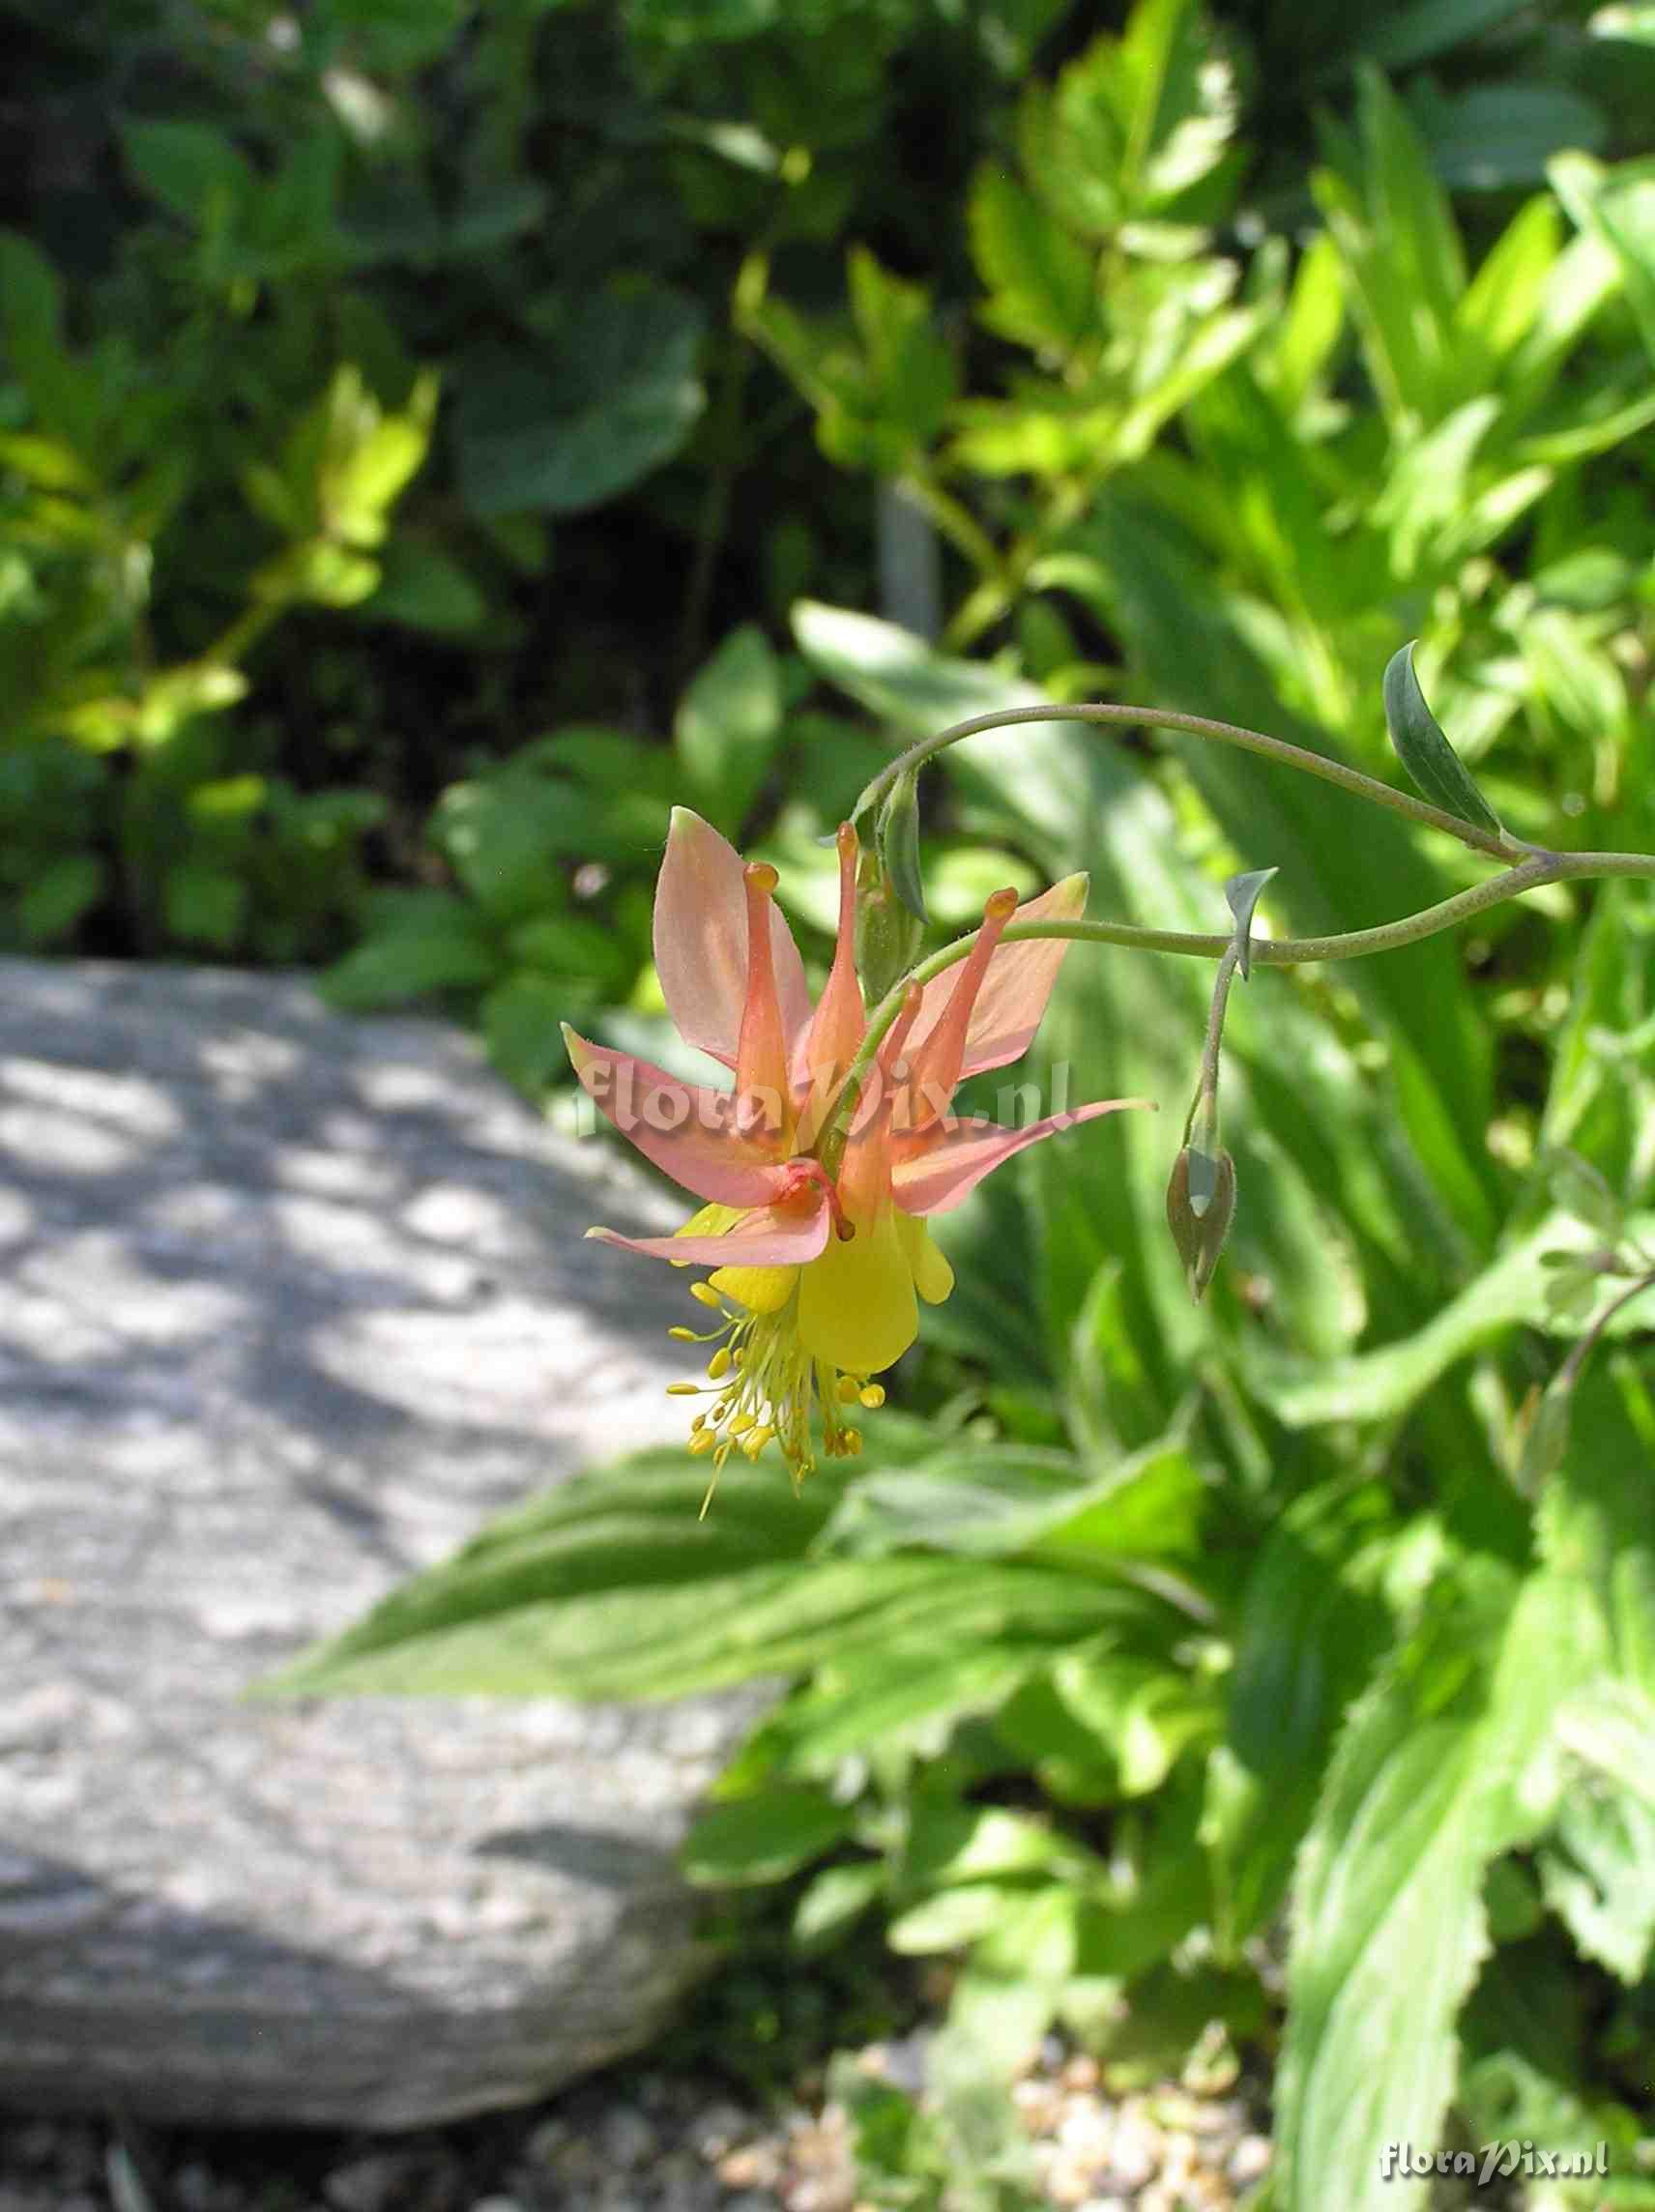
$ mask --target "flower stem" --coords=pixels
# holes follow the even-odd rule
[[[1509,859],[1532,849],[1506,833],[1490,831],[1330,758],[1262,733],[1207,717],[1158,708],[1120,704],[1044,705],[1002,710],[966,719],[915,743],[879,772],[862,793],[855,810],[858,816],[874,805],[896,778],[959,740],[990,729],[1020,724],[1061,721],[1166,728],[1226,743],[1301,770],[1390,810],[1438,830],[1496,859]]]
[[[1222,1033],[1231,984],[1239,963],[1239,947],[1234,938],[1220,957],[1213,989],[1196,1096],[1185,1125],[1184,1140],[1187,1146],[1198,1127],[1201,1150],[1211,1150],[1217,1144],[1218,1121],[1217,1101]]]
[[[1390,950],[1430,938],[1527,890],[1561,881],[1611,877],[1655,878],[1655,856],[1618,853],[1559,854],[1530,849],[1530,857],[1482,884],[1401,919],[1367,929],[1318,938],[1252,939],[1251,959],[1255,964],[1281,967],[1357,958]],[[816,1150],[831,1174],[842,1157],[848,1121],[867,1074],[912,983],[926,984],[968,956],[978,936],[974,930],[925,958],[893,985],[869,1015],[862,1042],[824,1123]],[[1235,935],[1157,931],[1129,924],[1084,919],[1013,921],[1002,933],[1001,943],[1061,940],[1118,945],[1136,949],[1234,961]],[[1214,1021],[1221,1026],[1225,993],[1214,992]]]

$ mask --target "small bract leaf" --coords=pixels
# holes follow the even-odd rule
[[[1244,980],[1250,977],[1253,917],[1263,888],[1278,871],[1273,867],[1234,875],[1225,884],[1226,896],[1236,924],[1235,940],[1240,973]]]
[[[1412,663],[1414,640],[1393,655],[1382,679],[1383,705],[1390,735],[1400,760],[1420,793],[1433,803],[1461,820],[1498,834],[1502,827],[1434,717],[1424,698]]]

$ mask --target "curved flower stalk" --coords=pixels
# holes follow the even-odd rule
[[[674,1237],[628,1238],[599,1227],[587,1235],[669,1262],[715,1270],[690,1289],[712,1322],[708,1330],[674,1329],[680,1339],[712,1346],[705,1383],[670,1386],[713,1401],[693,1418],[688,1449],[719,1469],[735,1447],[756,1460],[773,1439],[796,1483],[815,1465],[814,1412],[828,1457],[857,1454],[862,1440],[847,1413],[883,1403],[880,1375],[915,1340],[919,1303],[946,1299],[954,1278],[926,1223],[958,1205],[986,1175],[1035,1141],[1139,1100],[1098,1101],[1015,1130],[949,1111],[962,1079],[1016,1061],[1031,1042],[1067,947],[1060,940],[1000,943],[1009,922],[1073,922],[1084,908],[1088,879],[1072,875],[1020,907],[1012,889],[993,894],[967,957],[927,983],[912,982],[852,1100],[843,1091],[865,1034],[863,997],[854,959],[858,838],[848,823],[839,831],[840,921],[830,974],[813,1007],[795,941],[775,902],[776,871],[747,862],[700,816],[675,808],[653,911],[654,956],[664,994],[680,1034],[733,1070],[733,1089],[709,1091],[564,1030],[572,1064],[588,1094],[642,1153],[704,1205]]]

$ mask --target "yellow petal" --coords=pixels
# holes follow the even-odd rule
[[[895,1215],[898,1234],[919,1295],[928,1303],[937,1304],[945,1300],[953,1291],[955,1280],[953,1268],[936,1243],[925,1220],[899,1211]]]
[[[718,1268],[710,1278],[711,1287],[721,1295],[760,1313],[779,1311],[791,1295],[800,1269],[795,1266],[730,1266]]]
[[[821,1257],[799,1269],[798,1337],[814,1357],[861,1376],[889,1366],[915,1340],[917,1320],[913,1272],[897,1228],[897,1210],[886,1205],[870,1220],[862,1222],[849,1242],[832,1237]]]

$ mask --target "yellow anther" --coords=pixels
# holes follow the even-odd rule
[[[740,1411],[732,1415],[729,1422],[729,1427],[732,1434],[739,1437],[755,1427],[755,1416],[747,1411]]]
[[[713,1308],[720,1308],[721,1302],[719,1295],[707,1281],[697,1281],[689,1286],[691,1295],[704,1305]]]
[[[839,1402],[846,1404],[857,1402],[859,1394],[859,1385],[856,1378],[850,1375],[842,1375],[839,1380],[836,1388],[836,1394]]]
[[[701,1428],[691,1435],[687,1447],[691,1456],[700,1457],[713,1450],[717,1441],[715,1433],[710,1428]]]
[[[712,1355],[708,1364],[707,1372],[710,1378],[715,1381],[722,1379],[730,1370],[732,1363],[732,1355],[728,1347],[720,1347]]]
[[[759,1426],[742,1438],[741,1448],[750,1461],[757,1461],[773,1434],[773,1430],[768,1426]]]
[[[886,1393],[882,1385],[870,1382],[862,1387],[858,1394],[858,1401],[861,1407],[870,1411],[880,1408],[886,1402]]]
[[[747,862],[743,872],[746,883],[756,891],[766,896],[772,895],[778,887],[779,878],[776,869],[768,863],[760,862]]]
[[[696,1332],[684,1326],[675,1325],[666,1330],[669,1337],[677,1341],[689,1343],[699,1341]]]
[[[700,1394],[698,1385],[684,1382],[676,1382],[666,1386],[666,1394],[674,1396],[691,1396]]]

